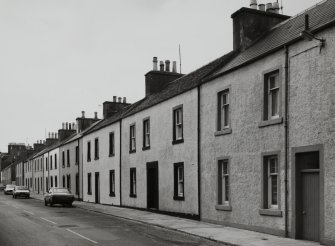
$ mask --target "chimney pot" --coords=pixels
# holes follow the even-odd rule
[[[72,128],[71,123],[69,123],[69,130],[73,129]]]
[[[170,72],[170,60],[166,60],[165,63],[165,70],[166,72]]]
[[[116,102],[117,100],[117,96],[113,96],[113,102]]]
[[[51,138],[51,133],[49,131],[48,135],[48,138]]]
[[[67,131],[68,129],[68,122],[65,123],[66,129]]]
[[[164,62],[162,61],[160,61],[160,71],[164,71]]]
[[[123,103],[126,103],[126,97],[123,97]]]
[[[173,61],[173,65],[172,72],[177,73],[177,66],[176,61]]]
[[[85,118],[85,111],[82,111],[82,118]]]
[[[94,118],[97,119],[98,118],[97,113],[98,112],[94,112]]]
[[[265,4],[259,4],[258,6],[260,11],[265,11]]]
[[[157,57],[153,57],[153,71],[157,71],[158,69],[158,61]]]
[[[72,130],[75,130],[75,123],[73,121],[72,126]]]
[[[266,6],[266,12],[271,12],[272,10],[272,3],[267,3]]]
[[[278,2],[274,2],[272,5],[273,12],[279,14],[280,6],[279,8],[279,3]]]
[[[257,9],[257,0],[250,0],[250,8],[253,9]]]
[[[122,102],[122,98],[120,97],[118,97],[118,103],[121,103]]]
[[[51,136],[52,140],[54,137],[54,133],[52,131]]]
[[[55,133],[55,139],[58,139],[58,136],[56,132]]]

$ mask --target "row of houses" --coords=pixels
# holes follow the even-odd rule
[[[145,75],[145,98],[129,105],[125,99],[114,97],[112,101],[103,103],[103,118],[86,118],[84,114],[76,119],[76,124],[64,122],[61,129],[47,138],[44,146],[40,141],[34,148],[42,148],[29,157],[15,162],[16,184],[29,186],[32,192],[43,194],[51,187],[67,187],[81,201],[142,209],[196,218],[204,221],[283,236],[320,242],[329,245],[335,245],[335,67],[335,1],[326,0],[293,17],[280,14],[268,6],[268,10],[258,9],[253,2],[252,8],[242,8],[233,14],[233,51],[186,75],[177,72],[175,62],[170,72],[170,61],[160,62],[154,57],[152,70]],[[10,176],[2,169],[2,181],[13,182]]]

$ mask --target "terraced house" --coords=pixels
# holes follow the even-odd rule
[[[103,119],[86,120],[84,115],[77,119],[77,130],[27,161],[28,167],[23,175],[36,192],[42,193],[49,184],[67,187],[83,201],[136,208],[191,217],[209,222],[277,235],[320,242],[327,245],[335,245],[335,169],[334,164],[335,155],[335,1],[325,0],[293,17],[280,14],[277,3],[257,6],[256,1],[251,1],[251,8],[243,8],[232,14],[234,50],[186,75],[177,72],[175,63],[170,67],[170,61],[160,62],[154,57],[152,70],[145,75],[145,97],[131,105],[121,98],[103,104]]]

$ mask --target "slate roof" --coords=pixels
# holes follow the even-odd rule
[[[229,72],[243,66],[251,63],[258,59],[276,51],[291,43],[301,40],[300,34],[305,28],[305,15],[309,14],[309,23],[310,31],[315,34],[325,28],[330,24],[334,25],[335,17],[335,0],[325,0],[304,11],[303,12],[284,21],[272,28],[263,35],[251,46],[243,52],[242,52],[211,76],[208,78],[214,78]]]

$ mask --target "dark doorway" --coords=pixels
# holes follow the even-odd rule
[[[95,203],[100,203],[100,188],[99,190],[100,185],[99,176],[99,172],[96,172],[95,175]]]
[[[320,173],[319,152],[308,152],[306,153],[300,153],[296,154],[296,220],[296,224],[297,238],[307,240],[316,241],[320,241]]]
[[[157,209],[158,211],[159,205],[159,192],[158,173],[158,162],[149,162],[151,163],[147,163],[147,208],[150,209]]]

